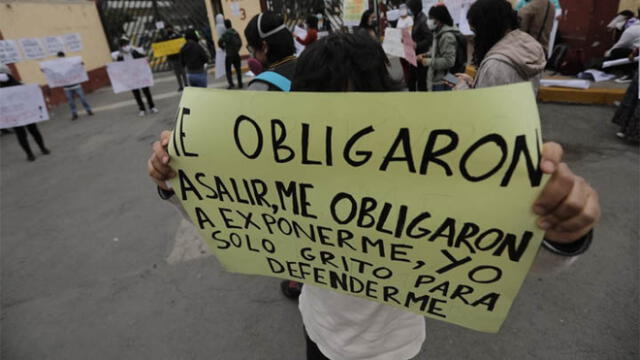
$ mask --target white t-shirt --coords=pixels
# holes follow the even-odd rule
[[[417,356],[426,337],[425,320],[423,316],[386,305],[304,284],[299,300],[299,307],[305,328],[310,339],[315,342],[322,353],[331,360],[407,360]]]
[[[410,16],[408,16],[404,18],[400,17],[397,24],[396,28],[400,29],[409,28],[413,26],[414,25],[413,18]]]

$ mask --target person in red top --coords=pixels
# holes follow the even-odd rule
[[[311,15],[307,17],[305,22],[307,27],[307,33],[306,38],[302,39],[296,35],[296,41],[305,46],[310,45],[318,39],[318,21],[317,17]]]

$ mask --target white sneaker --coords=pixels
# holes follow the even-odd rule
[[[152,107],[154,108],[151,108],[151,112],[154,113],[158,113],[159,111],[156,107]]]
[[[145,111],[140,111],[139,114],[140,117],[144,117],[146,113]]]

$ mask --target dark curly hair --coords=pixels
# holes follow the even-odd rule
[[[306,48],[298,60],[292,86],[292,91],[326,92],[342,92],[346,91],[365,92],[374,92],[395,91],[400,89],[400,84],[391,78],[387,68],[388,60],[380,44],[368,35],[360,33],[353,34],[340,32],[321,39]]]
[[[468,22],[475,33],[473,64],[478,67],[491,48],[503,38],[509,31],[518,29],[519,23],[517,13],[512,7],[511,3],[506,0],[477,0],[470,8],[467,15]]]

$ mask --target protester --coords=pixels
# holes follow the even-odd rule
[[[621,59],[627,58],[635,49],[640,47],[640,23],[632,25],[625,30],[619,40],[610,49],[605,52],[605,61]],[[621,76],[617,79],[615,81],[619,83],[626,83],[631,82],[633,72],[638,66],[632,63],[630,64],[622,65],[610,68],[606,71],[615,72],[619,72]]]
[[[228,85],[228,89],[232,89],[235,88],[231,68],[233,66],[235,70],[238,81],[238,88],[243,89],[241,65],[241,59],[239,53],[242,46],[242,40],[236,30],[232,28],[232,22],[227,18],[224,22],[226,29],[224,33],[219,40],[218,46],[226,52],[225,64],[226,74]]]
[[[453,20],[447,8],[444,4],[439,4],[430,8],[428,18],[428,25],[430,30],[435,33],[432,46],[429,54],[425,55],[419,54],[418,59],[423,65],[428,68],[427,85],[429,90],[436,91],[446,91],[452,88],[442,81],[454,66],[456,62],[458,44],[457,35],[461,35],[458,29],[453,26]]]
[[[475,80],[464,74],[459,74],[461,81],[456,88],[461,89],[472,87],[478,88],[509,84],[526,81],[531,81],[537,92],[546,63],[544,51],[541,44],[528,34],[518,29],[518,16],[507,0],[479,0],[470,7],[467,17],[471,28],[475,32],[473,63],[478,68]]]
[[[633,79],[628,88],[622,102],[618,108],[613,118],[613,123],[620,126],[620,130],[616,135],[621,139],[636,143],[640,142],[640,104],[639,95],[638,72],[636,69]],[[637,56],[640,49],[636,48],[634,52],[628,56],[632,58]]]
[[[432,44],[433,36],[431,31],[429,30],[427,22],[427,17],[423,12],[422,0],[409,0],[407,5],[414,17],[414,23],[411,34],[413,40],[416,44],[415,54],[426,54],[429,50]],[[427,91],[427,68],[419,62],[416,67],[411,66],[407,83],[409,91]]]
[[[206,51],[198,41],[198,36],[194,29],[190,29],[185,32],[185,38],[187,41],[180,50],[180,58],[181,64],[186,70],[188,82],[189,86],[206,88],[208,80],[207,78],[206,65],[209,61],[209,58]]]
[[[93,116],[94,115],[88,102],[87,101],[81,85],[82,84],[78,84],[68,85],[63,87],[63,90],[70,108],[72,115],[71,121],[78,119],[78,117],[75,100],[75,94],[79,97],[82,104],[84,108],[89,116]],[[65,53],[61,51],[57,53],[57,56],[61,58],[65,57]]]
[[[380,40],[377,32],[378,26],[378,22],[376,14],[372,9],[368,9],[362,14],[360,23],[358,27],[358,31],[366,32],[370,36],[376,40]]]
[[[145,57],[143,49],[135,48],[130,45],[130,40],[123,36],[119,41],[119,50],[114,53],[113,56],[116,61],[128,61]],[[145,116],[146,112],[146,109],[141,97],[140,89],[134,89],[132,92],[139,108],[139,116]],[[149,87],[141,88],[146,98],[149,109],[153,113],[157,113],[159,110],[155,107]]]
[[[287,28],[282,17],[272,12],[266,12],[254,16],[248,24],[244,31],[246,40],[247,38],[249,53],[263,65],[264,71],[250,82],[247,90],[270,91],[290,91],[291,80],[295,71],[296,64],[295,49],[293,37],[291,33]]]
[[[216,27],[216,31],[219,39],[220,39],[226,30],[226,27],[224,23],[224,16],[221,14],[217,14],[215,18]]]
[[[519,10],[518,14],[520,22],[520,29],[534,37],[542,45],[545,52],[548,47],[551,33],[555,16],[555,8],[553,4],[550,0],[526,0],[526,5]]]
[[[177,54],[168,55],[167,59],[173,70],[177,80],[179,86],[178,91],[179,92],[183,91],[183,88],[188,84],[185,70],[180,58],[180,53],[175,53]],[[176,32],[171,24],[165,26],[166,34],[163,40],[166,41],[182,38],[182,36]]]
[[[294,38],[302,45],[307,46],[315,42],[318,38],[318,18],[310,14],[305,21],[307,34],[304,40],[297,36]]]
[[[414,23],[413,20],[412,16],[409,15],[409,12],[406,4],[401,4],[399,8],[399,14],[400,16],[397,22],[396,28],[401,29],[411,29]]]
[[[27,125],[15,127],[13,129],[20,145],[27,155],[27,160],[31,162],[35,160],[35,157],[31,149],[27,136],[27,131],[29,132],[44,155],[50,154],[50,150],[45,147],[43,138],[38,128],[37,123],[32,123]],[[8,66],[4,64],[0,64],[0,88],[23,85],[19,81],[14,78]]]
[[[408,312],[404,310],[310,285],[304,285],[299,302],[299,306],[304,326],[307,345],[307,359],[382,359],[407,360],[418,354],[425,339],[425,318],[421,315]],[[548,143],[543,146],[540,166],[542,171],[550,177],[541,194],[532,205],[533,211],[540,216],[538,223],[541,228],[546,229],[544,248],[553,252],[544,254],[556,261],[556,265],[569,263],[572,257],[585,251],[590,242],[594,225],[598,219],[600,210],[596,192],[583,180],[572,173],[566,164],[562,163],[562,149],[558,144]],[[392,91],[397,90],[397,85],[390,77],[386,64],[386,58],[380,45],[367,35],[359,34],[337,33],[319,41],[304,52],[299,60],[293,83],[293,91],[342,92]],[[153,144],[153,153],[148,162],[148,173],[162,193],[171,192],[165,182],[175,176],[166,148],[171,136],[171,132],[163,132],[161,139]]]

